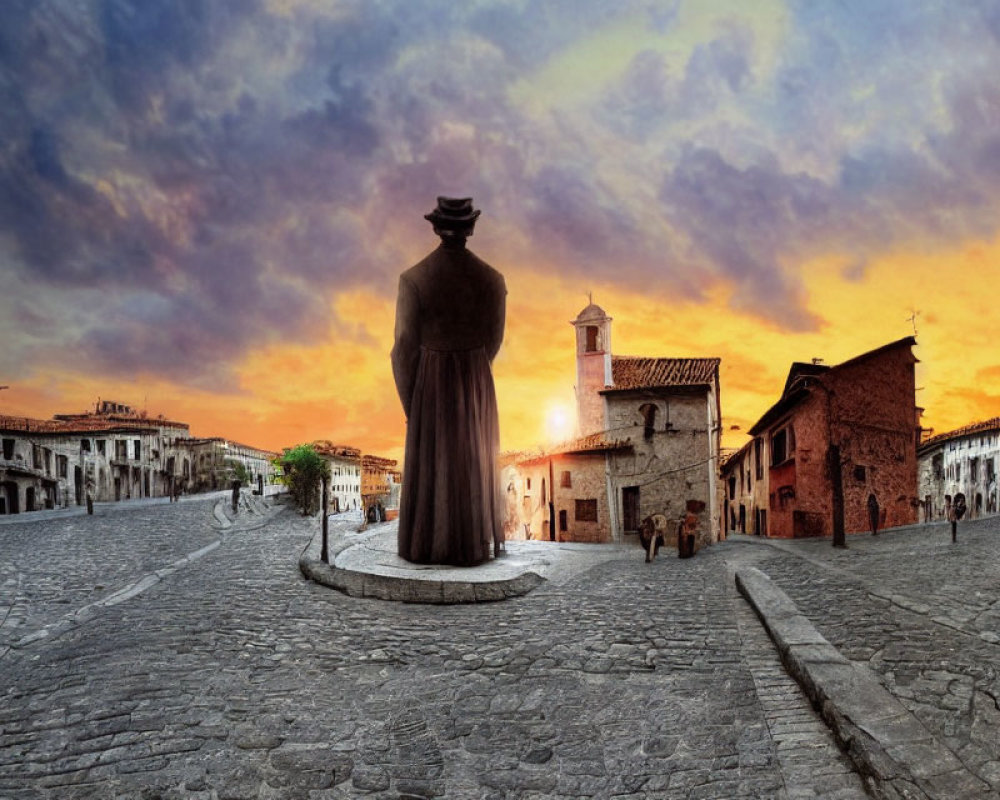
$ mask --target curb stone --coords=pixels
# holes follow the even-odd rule
[[[545,582],[545,578],[530,570],[512,578],[490,581],[446,580],[430,580],[374,574],[335,566],[336,556],[364,539],[352,540],[331,535],[328,545],[330,564],[324,563],[318,558],[321,533],[317,533],[301,554],[299,561],[300,572],[308,579],[352,596],[410,603],[435,604],[458,604],[499,601],[526,594]]]
[[[874,673],[863,665],[849,661],[819,633],[786,594],[758,569],[750,567],[737,570],[736,585],[758,615],[775,644],[786,669],[797,681],[833,731],[838,741],[856,764],[872,796],[883,800],[967,800],[971,798],[999,798],[988,785],[972,774],[950,749],[936,739],[912,713],[880,683]]]

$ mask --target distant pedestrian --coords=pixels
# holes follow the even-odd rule
[[[949,520],[951,524],[952,543],[957,543],[957,522],[964,516],[966,509],[966,502],[964,494],[958,493],[955,497],[950,507],[949,514]]]
[[[868,497],[867,504],[870,525],[873,536],[877,536],[879,527],[880,517],[880,510],[878,501],[874,493],[870,493]]]

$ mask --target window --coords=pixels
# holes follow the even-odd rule
[[[972,458],[970,461],[970,480],[975,483],[978,479],[978,474],[979,458]]]
[[[759,480],[763,479],[763,440],[760,438],[756,438],[754,442],[755,464],[755,471],[756,479]]]
[[[932,470],[934,479],[939,480],[943,479],[944,475],[943,464],[943,454],[937,454],[932,457]]]
[[[597,499],[587,499],[581,500],[579,499],[575,501],[575,517],[576,521],[589,522],[597,522]]]
[[[642,416],[644,425],[644,439],[649,440],[652,438],[655,430],[655,425],[657,409],[655,405],[651,403],[645,403],[638,409]]]
[[[961,481],[961,463],[956,463],[954,467],[955,471],[955,476],[954,481]]]
[[[527,478],[526,479],[526,489],[530,491],[531,489],[531,478],[529,477]]]
[[[559,510],[559,532],[566,532],[568,529],[568,515],[566,510]]]
[[[598,336],[599,330],[597,326],[586,326],[586,352],[596,352],[598,349]]]
[[[561,477],[560,486],[564,488],[571,488],[572,485],[571,480],[571,472],[567,470],[561,472]]]
[[[68,478],[68,457],[61,455],[57,455],[57,473],[59,478]]]
[[[985,479],[987,483],[992,483],[995,479],[996,475],[995,470],[995,460],[991,457],[984,461],[985,470]]]
[[[106,454],[106,440],[98,439],[100,440],[96,440],[97,452],[102,456]]]
[[[91,452],[91,443],[89,439],[81,439],[80,444],[80,448],[82,452]]]
[[[134,440],[134,456],[135,460],[140,460],[141,456],[141,440]]]
[[[121,440],[116,440],[115,445],[115,458],[118,460],[127,460],[127,441]]]
[[[853,472],[854,479],[860,482],[864,482],[866,479],[866,467],[862,465],[855,465]]]
[[[771,466],[775,466],[780,464],[786,460],[787,456],[787,432],[783,429],[772,435],[771,446]]]
[[[8,461],[13,461],[15,441],[14,439],[2,439],[3,458]]]
[[[42,469],[43,458],[42,457],[42,448],[38,445],[32,445],[32,467],[39,470]]]

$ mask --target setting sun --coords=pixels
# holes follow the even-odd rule
[[[573,431],[573,420],[571,412],[563,405],[559,404],[551,404],[548,408],[546,416],[546,430],[549,442],[552,443],[563,441],[570,437]]]

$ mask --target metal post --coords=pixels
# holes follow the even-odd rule
[[[328,542],[328,504],[327,477],[322,478],[322,539],[321,560],[325,563],[329,563]]]

